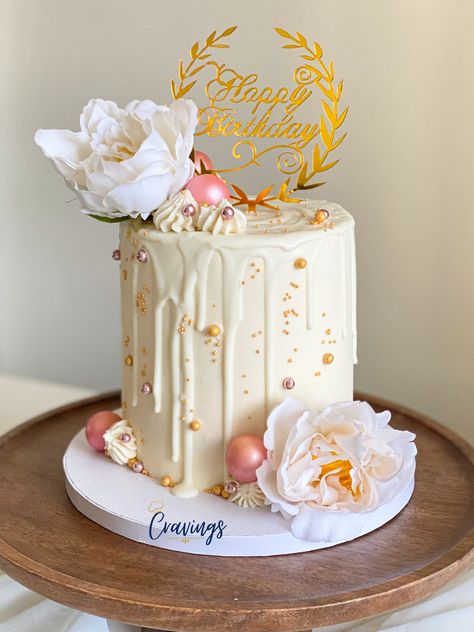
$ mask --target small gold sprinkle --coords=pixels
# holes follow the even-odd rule
[[[294,348],[294,352],[298,352],[298,348]]]
[[[245,389],[244,392],[244,394],[247,394],[245,395],[249,394],[249,390]]]
[[[242,374],[242,378],[246,378],[247,377],[246,374]]]
[[[331,333],[331,329],[329,328],[325,330],[326,335],[330,335]]]
[[[129,367],[133,365],[133,358],[131,355],[127,355],[124,359],[124,361],[125,365]]]
[[[172,478],[169,476],[163,476],[161,480],[161,485],[165,487],[173,487],[174,485]]]
[[[256,354],[260,354],[260,350],[258,348],[256,351]]]
[[[293,362],[292,358],[289,358],[288,361],[288,363],[292,363]]]
[[[323,355],[323,363],[328,365],[332,363],[334,359],[334,358],[333,354],[329,353],[327,353]]]
[[[317,377],[321,375],[321,373],[322,372],[318,371],[313,374]]]
[[[201,424],[198,420],[194,420],[189,423],[191,430],[195,432],[200,430],[201,428]]]

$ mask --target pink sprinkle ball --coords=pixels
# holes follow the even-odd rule
[[[145,263],[146,262],[148,258],[148,254],[147,253],[144,249],[140,249],[137,253],[136,256],[137,260],[141,263]]]
[[[222,211],[222,213],[221,214],[224,220],[231,220],[234,216],[234,209],[230,206],[226,206]]]
[[[105,444],[103,436],[105,432],[109,429],[111,425],[121,420],[121,417],[112,411],[101,411],[91,416],[87,422],[86,427],[86,438],[90,446],[98,451],[105,451]]]
[[[224,199],[229,199],[230,195],[229,189],[223,180],[219,176],[212,174],[205,174],[201,175],[196,175],[189,180],[186,186],[196,201],[200,204],[216,205]]]
[[[232,439],[229,444],[226,453],[226,464],[231,475],[240,483],[250,483],[257,480],[256,471],[267,457],[267,451],[260,436],[248,434],[238,436]]]
[[[133,464],[132,468],[135,473],[142,473],[144,469],[144,465],[143,462],[139,461],[138,461]]]

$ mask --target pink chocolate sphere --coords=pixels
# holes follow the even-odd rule
[[[201,169],[201,163],[203,164],[206,170],[211,171],[213,170],[213,164],[211,158],[205,153],[198,150],[194,150],[194,158],[195,172],[200,175]]]
[[[247,434],[236,437],[231,440],[228,446],[226,454],[226,464],[231,475],[240,483],[250,483],[257,480],[256,471],[258,468],[267,457],[267,451],[260,436]]]
[[[111,425],[121,420],[121,417],[112,411],[103,411],[97,413],[90,417],[86,425],[86,437],[90,446],[99,451],[105,451],[105,446],[103,435],[107,429],[108,430]]]
[[[224,199],[229,199],[230,195],[229,191],[224,181],[216,175],[212,174],[204,174],[202,175],[196,175],[190,179],[186,186],[186,187],[191,193],[196,201],[201,204],[216,205]]]

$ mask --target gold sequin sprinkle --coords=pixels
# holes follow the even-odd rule
[[[327,353],[323,355],[323,360],[322,358],[323,363],[327,365],[331,364],[334,360],[334,358],[333,354],[329,353]]]

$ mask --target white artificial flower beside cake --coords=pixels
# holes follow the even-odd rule
[[[189,158],[193,148],[194,134],[197,123],[197,108],[193,101],[180,99],[167,106],[158,105],[151,101],[132,101],[123,109],[113,102],[101,99],[91,99],[80,116],[80,131],[39,129],[35,135],[35,141],[74,191],[85,213],[109,219],[140,216],[145,218],[171,196],[179,192],[193,176],[195,163]]]
[[[348,534],[363,518],[346,520],[347,516],[371,512],[389,502],[406,487],[414,476],[416,448],[413,442],[415,434],[389,427],[390,412],[376,413],[368,403],[359,401],[333,404],[318,414],[310,413],[301,402],[291,398],[286,398],[269,416],[263,440],[269,455],[257,471],[257,480],[273,511],[279,511],[292,522],[291,529],[295,537],[317,541],[339,539],[341,523],[334,520],[334,514],[343,512]]]

